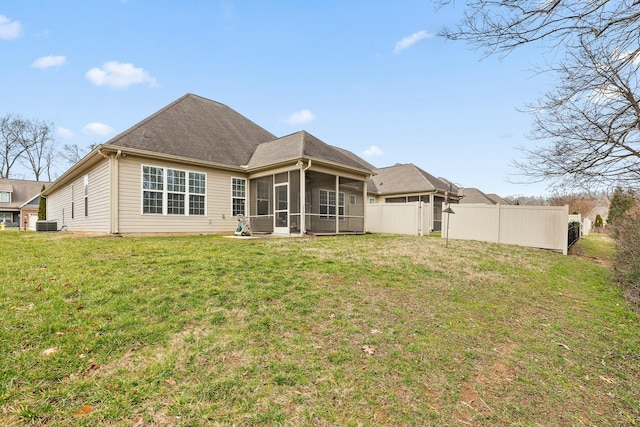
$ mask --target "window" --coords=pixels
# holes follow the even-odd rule
[[[335,219],[336,211],[336,206],[335,191],[331,190],[326,190],[320,189],[320,218],[327,219]],[[338,214],[341,218],[341,220],[344,215],[345,209],[345,192],[338,192]]]
[[[206,190],[205,181],[206,181],[204,173],[189,172],[189,215],[205,215],[205,198]]]
[[[142,166],[142,214],[186,215],[204,216],[206,211],[206,177],[205,173],[189,172],[175,169],[147,166]]]
[[[183,171],[168,169],[167,172],[167,213],[170,215],[185,215],[185,195],[186,189],[185,172]]]
[[[142,184],[143,194],[143,214],[163,214],[163,209],[164,169],[155,167],[143,166],[143,180]]]
[[[71,188],[71,218],[74,219],[75,217],[75,211],[74,192],[74,186],[72,183]]]
[[[13,214],[10,212],[0,212],[0,223],[8,223],[13,221]]]
[[[371,204],[375,204],[376,202],[375,203],[375,198],[371,197],[369,198],[368,199],[368,203]]]
[[[10,203],[11,201],[11,193],[9,192],[0,192],[0,202],[3,203]]]
[[[256,198],[257,206],[257,215],[269,215],[270,211],[269,209],[271,186],[269,181],[257,181],[257,194]]]
[[[88,201],[88,183],[89,183],[88,179],[88,175],[85,175],[84,178],[84,216],[88,218],[88,206],[89,208]]]
[[[355,205],[357,201],[357,196],[352,194],[351,196],[350,194],[350,203],[351,205]]]
[[[246,179],[242,178],[232,178],[232,216],[245,215],[246,185]]]

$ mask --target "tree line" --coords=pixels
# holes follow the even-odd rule
[[[55,177],[56,160],[63,159],[71,165],[79,161],[88,152],[76,145],[64,145],[59,151],[55,138],[55,128],[53,123],[42,120],[25,118],[19,115],[7,114],[0,118],[0,179],[13,178],[12,172],[20,165],[32,173],[35,181],[52,181]]]

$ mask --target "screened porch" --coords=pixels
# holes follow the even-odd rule
[[[296,169],[250,179],[249,198],[249,218],[253,233],[296,234],[353,234],[364,233],[365,227],[364,204],[366,192],[364,180],[310,170]]]

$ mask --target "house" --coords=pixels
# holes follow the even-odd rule
[[[512,203],[496,194],[487,194],[476,188],[464,188],[464,197],[460,199],[459,204],[488,204],[493,205],[497,204],[506,205],[510,205]]]
[[[368,203],[402,203],[422,201],[429,204],[433,210],[431,217],[433,221],[429,229],[440,232],[442,220],[442,204],[445,200],[445,195],[450,194],[450,203],[457,203],[459,198],[458,194],[460,189],[449,181],[437,178],[411,163],[407,164],[398,163],[393,166],[377,169],[377,174],[372,177],[372,181],[368,187]]]
[[[40,193],[43,185],[49,185],[49,182],[42,182],[25,180],[5,179],[0,179],[0,223],[4,222],[6,226],[10,226],[27,229],[35,229],[35,225],[38,215],[38,209],[40,198]]]
[[[375,172],[374,167],[349,151],[329,145],[305,131],[279,138],[225,105],[193,94],[187,94],[96,148],[49,186],[43,194],[47,199],[47,218],[70,231],[88,231],[112,234],[150,232],[224,233],[235,230],[239,215],[248,217],[254,233],[302,234],[307,233],[362,233],[365,229],[365,202],[367,194],[367,182]]]

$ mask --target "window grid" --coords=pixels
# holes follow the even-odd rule
[[[206,203],[206,174],[159,167],[143,166],[142,171],[142,208],[143,214],[191,215],[198,216],[204,216]]]
[[[325,219],[335,219],[336,211],[336,199],[334,190],[326,190],[320,189],[320,218]],[[345,209],[345,192],[338,192],[338,215],[340,219],[344,219]]]
[[[232,216],[245,215],[246,211],[245,210],[246,202],[245,204],[246,194],[246,179],[242,178],[232,178]]]

